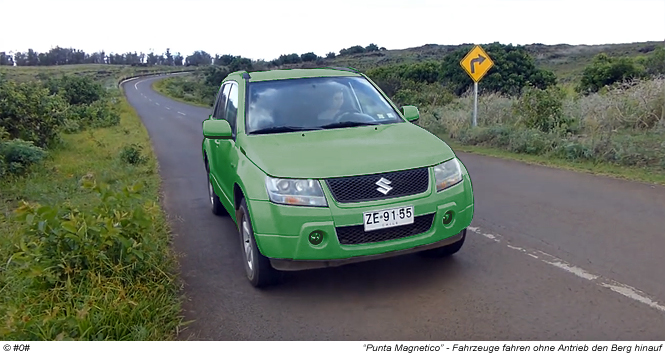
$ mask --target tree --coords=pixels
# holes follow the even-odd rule
[[[588,93],[596,92],[606,86],[623,81],[641,77],[645,74],[635,63],[632,59],[624,57],[611,57],[603,53],[601,53],[595,56],[591,64],[584,69],[579,85],[575,88],[577,92]]]
[[[251,59],[247,58],[244,58],[239,56],[234,59],[229,66],[229,70],[232,72],[243,70],[249,71],[252,70],[252,63]]]
[[[342,56],[356,54],[360,54],[365,52],[365,48],[359,45],[357,45],[349,48],[348,49],[344,48],[339,51],[339,55]]]
[[[177,66],[182,66],[183,64],[184,59],[182,55],[181,55],[179,51],[174,57],[174,64]]]
[[[301,60],[304,62],[310,62],[315,61],[319,58],[318,57],[315,53],[311,52],[308,52],[301,55]]]
[[[224,54],[226,55],[216,56],[214,64],[216,65],[227,66],[231,64],[235,58],[237,57],[229,54]]]
[[[4,52],[0,52],[0,66],[13,66],[14,64],[14,62],[12,56],[7,54]]]
[[[494,65],[482,80],[480,91],[497,92],[507,95],[519,95],[523,87],[529,84],[540,89],[545,89],[552,85],[556,84],[556,76],[550,71],[536,68],[534,60],[523,46],[504,45],[497,42],[482,46],[492,60]],[[460,66],[460,62],[473,46],[469,45],[464,45],[444,57],[439,74],[440,81],[457,95],[461,95],[473,86],[473,82]]]
[[[194,66],[213,65],[213,59],[211,55],[204,51],[196,51],[191,55],[186,57],[185,62],[187,66]]]
[[[379,47],[376,44],[372,43],[365,47],[365,51],[368,52],[370,52],[379,51]]]
[[[174,60],[169,48],[166,49],[165,58],[165,65],[172,66],[174,65]]]

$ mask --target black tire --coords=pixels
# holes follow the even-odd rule
[[[466,236],[466,228],[462,232],[463,234],[462,239],[452,244],[434,249],[426,250],[419,253],[425,257],[436,258],[447,257],[452,255],[456,253],[461,249],[464,244]]]
[[[238,229],[241,245],[243,263],[246,275],[250,283],[257,288],[261,288],[277,284],[282,281],[283,273],[277,270],[272,267],[268,258],[261,254],[256,244],[250,217],[246,203],[244,198],[240,202],[240,207],[236,212]],[[251,253],[251,257],[248,257],[248,252]]]
[[[219,216],[223,216],[228,214],[228,212],[223,205],[217,195],[214,191],[212,184],[212,180],[211,180],[209,167],[206,161],[207,182],[208,186],[207,186],[209,198],[209,201],[211,205],[211,209],[213,214]]]

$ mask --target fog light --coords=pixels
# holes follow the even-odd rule
[[[452,222],[453,218],[453,212],[451,211],[447,211],[444,215],[443,220],[443,224],[446,225],[450,224]]]
[[[314,245],[319,245],[323,240],[323,233],[319,231],[315,231],[309,234],[309,242]]]

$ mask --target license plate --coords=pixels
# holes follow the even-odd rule
[[[393,227],[403,225],[414,224],[414,206],[406,206],[404,207],[400,207],[375,211],[364,212],[364,230],[369,231]]]

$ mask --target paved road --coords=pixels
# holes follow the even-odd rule
[[[427,260],[414,255],[330,269],[291,273],[281,287],[263,291],[252,288],[245,279],[237,233],[231,218],[213,216],[208,205],[204,168],[200,155],[201,124],[210,110],[172,101],[151,90],[152,79],[137,79],[123,84],[129,100],[140,115],[149,132],[159,160],[164,181],[165,206],[174,226],[176,250],[181,254],[182,277],[186,283],[185,317],[197,320],[183,332],[182,339],[219,340],[642,340],[662,340],[665,328],[665,188],[466,154],[459,154],[472,176],[476,197],[476,212],[467,243],[461,252],[449,260]]]

